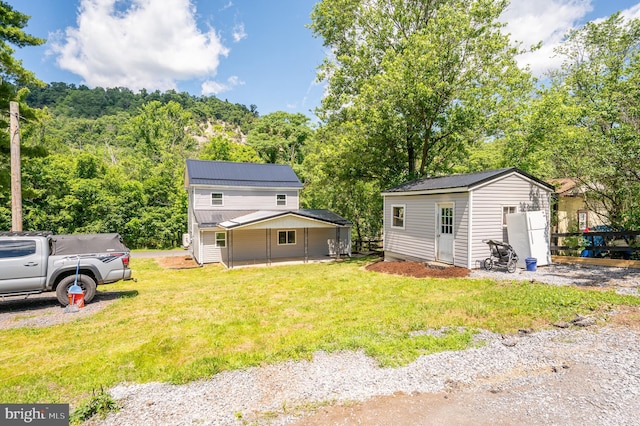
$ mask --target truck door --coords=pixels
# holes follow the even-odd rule
[[[0,293],[12,293],[39,290],[44,289],[44,281],[46,277],[46,258],[45,251],[48,251],[48,247],[43,247],[42,240],[26,238],[20,238],[16,239],[6,239],[0,240]]]

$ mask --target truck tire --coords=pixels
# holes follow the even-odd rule
[[[59,302],[62,306],[66,306],[69,304],[68,293],[68,289],[73,285],[76,280],[76,275],[70,275],[60,281],[56,288],[56,295]],[[84,299],[85,303],[89,303],[94,298],[96,291],[96,283],[90,276],[81,274],[77,277],[77,284],[84,290]]]

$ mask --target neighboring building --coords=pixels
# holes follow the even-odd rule
[[[273,261],[294,260],[310,261],[351,254],[351,222],[327,210],[311,210],[299,209],[299,191],[303,186],[289,165],[223,162],[217,161],[187,160],[185,175],[185,187],[188,192],[188,232],[192,256],[199,264],[220,262],[229,267],[251,264],[269,264]]]
[[[576,232],[606,224],[603,220],[605,213],[604,207],[597,211],[590,210],[586,205],[585,198],[588,191],[574,179],[568,178],[548,180],[555,188],[555,195],[557,199],[557,205],[555,209],[557,216],[556,221],[555,232],[560,233]]]
[[[546,236],[549,236],[550,198],[553,189],[551,185],[515,168],[506,169],[415,180],[384,191],[384,247],[385,259],[391,260],[398,259],[422,261],[437,261],[471,269],[481,267],[483,260],[489,256],[489,247],[483,240],[491,239],[508,242],[506,223],[506,214],[529,211],[543,211],[547,220]]]

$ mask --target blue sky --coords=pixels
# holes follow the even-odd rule
[[[255,103],[261,115],[276,111],[301,112],[311,117],[323,94],[323,85],[315,82],[316,69],[327,53],[320,40],[313,37],[307,26],[315,0],[5,0],[17,10],[31,16],[26,32],[48,40],[44,46],[17,49],[15,57],[23,60],[23,65],[45,82],[58,81],[104,87],[124,86],[133,89],[186,91],[194,95],[211,95],[248,106]],[[519,58],[520,64],[530,66],[533,72],[539,75],[559,65],[552,56],[553,48],[567,31],[588,21],[605,17],[618,10],[630,17],[640,17],[640,0],[513,0],[503,17],[513,38],[528,46],[543,40],[543,48],[534,54]]]

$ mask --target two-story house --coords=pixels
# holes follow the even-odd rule
[[[187,160],[185,175],[185,188],[188,192],[188,229],[191,255],[200,264],[220,262],[229,267],[251,264],[269,264],[273,261],[296,260],[307,261],[351,254],[351,222],[328,210],[299,209],[299,192],[303,185],[289,165],[226,162],[220,161]]]

